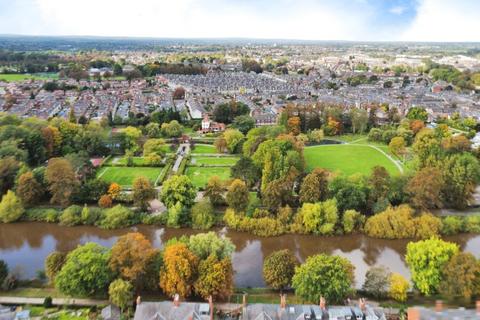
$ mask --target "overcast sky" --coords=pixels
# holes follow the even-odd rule
[[[480,0],[0,0],[0,34],[56,35],[134,36],[200,38],[235,37],[322,40],[445,41],[480,41]]]

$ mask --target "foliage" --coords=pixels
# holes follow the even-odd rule
[[[234,153],[236,152],[240,142],[244,139],[244,135],[239,130],[235,129],[228,129],[223,133],[223,137],[225,140],[226,146],[229,153]]]
[[[3,284],[4,281],[8,275],[8,271],[9,272],[7,264],[2,260],[0,260],[0,284]]]
[[[133,187],[132,185],[133,193],[133,197],[134,205],[138,207],[144,211],[148,209],[150,201],[155,198],[156,193],[157,193],[153,187],[148,179],[144,177],[137,177],[133,182]]]
[[[61,225],[68,226],[73,226],[81,224],[81,219],[82,207],[81,207],[77,205],[73,205],[68,207],[64,210],[60,216],[59,221]]]
[[[475,233],[480,233],[480,215],[470,215],[465,218],[464,226],[466,232]]]
[[[213,117],[215,121],[222,123],[228,124],[232,122],[235,118],[239,116],[248,114],[250,111],[249,107],[245,103],[234,101],[236,100],[232,100],[227,103],[223,103],[216,106],[213,111]]]
[[[242,212],[247,208],[249,201],[249,192],[247,187],[244,181],[238,179],[234,179],[230,185],[226,197],[226,201],[229,206],[237,212]]]
[[[116,229],[126,227],[130,225],[134,222],[134,213],[128,208],[124,207],[121,205],[117,205],[104,211],[104,217],[100,224],[101,227],[107,229]]]
[[[115,183],[111,183],[108,189],[108,195],[112,198],[110,199],[115,200],[119,195],[121,191],[121,187],[119,184]]]
[[[397,301],[401,302],[405,302],[407,299],[407,293],[410,288],[410,285],[408,281],[401,275],[397,273],[392,273],[390,277],[389,291],[388,293],[389,297]]]
[[[4,194],[0,203],[0,220],[4,223],[14,222],[21,218],[25,211],[25,210],[20,200],[12,190],[8,190],[6,194]]]
[[[420,120],[424,122],[428,120],[428,113],[424,108],[420,107],[411,107],[408,111],[406,117],[411,120]]]
[[[302,182],[301,187],[299,194],[301,203],[312,203],[325,200],[328,194],[328,181],[329,173],[325,170],[320,168],[316,168],[304,178]]]
[[[110,256],[109,250],[106,248],[94,243],[88,243],[82,246],[79,246],[68,254],[65,263],[55,278],[55,285],[57,289],[66,294],[74,296],[90,296],[106,292],[112,277],[111,271],[108,267],[108,263]]]
[[[431,238],[431,239],[408,243],[407,247],[406,260],[412,275],[412,280],[415,286],[422,294],[429,295],[436,293],[440,286],[442,279],[442,271],[453,256],[458,253],[459,250],[458,245],[435,238]]]
[[[132,302],[133,298],[133,286],[128,282],[121,279],[118,279],[110,283],[108,291],[110,301],[117,306],[122,310],[128,307],[128,305]]]
[[[208,181],[204,191],[204,197],[208,197],[212,205],[218,205],[224,203],[223,192],[224,194],[224,186],[222,182],[218,176],[211,176]]]
[[[110,195],[102,195],[98,201],[98,204],[100,208],[110,208],[112,205],[112,199]]]
[[[56,276],[63,266],[65,262],[66,258],[66,254],[61,252],[55,251],[51,253],[50,253],[45,260],[45,272],[51,284],[54,284],[55,278]]]
[[[442,228],[441,233],[444,235],[454,235],[459,233],[463,231],[464,229],[464,221],[462,217],[454,216],[447,216],[442,219]]]
[[[197,272],[198,262],[198,258],[189,250],[185,244],[181,243],[178,243],[167,246],[165,249],[163,255],[164,264],[160,273],[160,286],[165,294],[171,296],[175,294],[178,294],[183,297],[188,297],[192,293],[192,289]]]
[[[16,193],[21,200],[24,205],[29,206],[36,204],[41,198],[45,191],[43,190],[42,186],[36,179],[31,171],[29,171],[19,176],[16,188]]]
[[[287,249],[274,252],[265,258],[263,266],[263,277],[267,285],[272,288],[277,290],[281,290],[287,288],[291,285],[292,278],[295,272],[295,267],[297,266],[298,262],[294,255]]]
[[[329,185],[329,189],[332,196],[337,200],[337,205],[340,212],[345,211],[349,209],[353,209],[360,212],[365,211],[367,206],[368,190],[366,182],[361,179],[356,180],[352,178],[336,177]]]
[[[230,258],[234,251],[235,247],[229,238],[217,236],[214,232],[209,232],[190,236],[188,243],[188,247],[194,255],[200,259],[204,260],[211,255],[215,255],[218,259]]]
[[[163,183],[161,194],[161,201],[165,204],[167,208],[172,208],[175,204],[180,203],[182,207],[190,208],[194,204],[194,200],[196,196],[196,190],[192,183],[188,177],[183,175],[174,175]]]
[[[215,221],[214,209],[210,200],[204,199],[197,203],[192,207],[191,211],[192,223],[192,227],[195,229],[209,229],[214,225]]]
[[[365,222],[365,216],[355,210],[348,210],[343,213],[342,224],[344,233],[349,234],[355,231],[356,230],[360,231],[363,230],[363,226]]]
[[[164,136],[169,137],[178,137],[182,136],[183,128],[177,120],[173,120],[168,123],[163,123],[161,126],[161,132]]]
[[[295,290],[295,294],[303,299],[316,304],[322,296],[328,301],[336,302],[340,301],[344,298],[351,292],[354,279],[354,266],[345,258],[338,256],[331,256],[323,254],[308,257],[305,263],[295,269],[295,274],[292,279],[292,285]]]
[[[52,195],[50,202],[54,204],[58,204],[62,206],[67,206],[70,202],[72,196],[79,184],[72,166],[69,161],[63,158],[53,158],[49,160],[47,168],[45,172],[45,178],[48,183],[49,190]]]
[[[338,212],[335,199],[331,199],[323,202],[319,202],[314,204],[310,203],[304,203],[298,213],[303,216],[303,223],[307,231],[313,233],[326,235],[333,234],[335,226],[337,222],[338,218]]]
[[[473,295],[478,295],[480,292],[480,262],[470,253],[458,253],[452,257],[448,263],[441,269],[442,279],[439,289],[440,293],[446,297],[454,298],[459,297],[470,300]]]
[[[382,266],[375,266],[370,268],[367,272],[365,276],[365,281],[362,287],[362,289],[370,295],[376,298],[381,298],[385,296],[388,292],[390,281],[391,274],[390,270],[386,267]]]
[[[199,263],[198,272],[198,278],[195,282],[194,287],[195,293],[205,299],[211,296],[215,299],[225,299],[233,293],[234,282],[233,284],[233,267],[230,258],[219,259],[216,255],[212,254]]]
[[[255,127],[255,119],[248,115],[241,115],[234,118],[232,125],[233,128],[237,129],[243,133],[243,134],[247,134],[248,131]]]
[[[406,186],[406,191],[410,196],[410,202],[414,207],[422,209],[442,208],[442,199],[441,192],[445,184],[440,169],[429,167],[425,167],[415,173]]]

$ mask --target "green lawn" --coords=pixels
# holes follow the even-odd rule
[[[36,74],[0,74],[0,80],[4,80],[8,82],[12,82],[21,81],[32,79],[39,80],[58,79],[58,74],[54,73],[40,73]]]
[[[240,159],[237,157],[228,157],[216,156],[218,157],[210,156],[194,156],[192,159],[191,163],[199,165],[210,165],[229,166],[233,166]]]
[[[148,178],[153,185],[164,168],[140,167],[104,167],[99,170],[97,177],[101,178],[101,179],[110,183],[115,182],[124,187],[130,187],[132,184],[134,179],[141,176]]]
[[[203,188],[207,183],[209,178],[213,176],[218,176],[222,180],[228,180],[230,177],[230,169],[222,167],[187,167],[185,174],[189,177],[194,185],[199,188]]]
[[[347,175],[351,175],[356,173],[369,174],[374,166],[382,166],[386,168],[390,174],[400,174],[399,170],[392,161],[379,151],[369,146],[350,144],[344,144],[340,145],[328,145],[308,147],[303,150],[308,172],[317,167],[324,168],[333,172],[339,172]]]
[[[191,152],[191,153],[196,154],[213,154],[217,153],[217,152],[216,148],[212,145],[202,144],[196,144],[194,149]]]

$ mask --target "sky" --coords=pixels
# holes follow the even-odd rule
[[[72,35],[189,38],[238,38],[321,40],[381,41],[480,41],[480,0],[0,0],[0,34],[51,35]]]

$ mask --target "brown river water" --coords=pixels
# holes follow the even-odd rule
[[[355,265],[356,286],[361,287],[366,272],[370,266],[379,265],[386,265],[393,271],[409,277],[409,273],[404,257],[408,240],[387,240],[375,239],[360,235],[323,237],[308,235],[286,235],[268,238],[260,238],[247,233],[218,229],[217,232],[230,238],[237,248],[233,256],[233,264],[235,272],[235,284],[240,287],[259,287],[264,286],[262,275],[263,259],[275,250],[289,249],[297,256],[300,261],[304,261],[308,256],[320,253],[336,254],[347,258]],[[118,237],[128,232],[137,231],[142,233],[157,247],[161,248],[165,242],[173,237],[195,234],[201,232],[190,229],[175,229],[144,225],[118,230],[104,230],[91,226],[63,227],[56,224],[40,223],[22,223],[0,224],[0,259],[6,261],[10,268],[20,270],[23,279],[34,277],[37,270],[43,269],[44,260],[49,253],[56,250],[61,251],[69,251],[81,244],[88,242],[95,242],[108,247],[112,247]],[[445,239],[458,243],[462,249],[480,258],[480,235],[471,235],[465,234]]]

